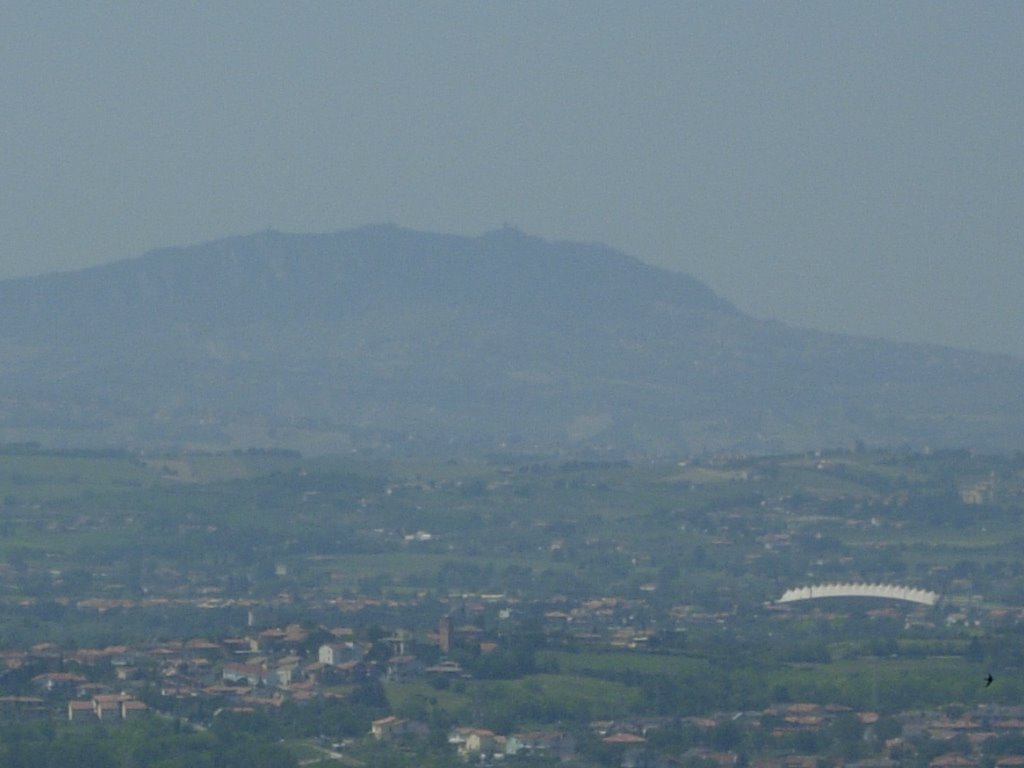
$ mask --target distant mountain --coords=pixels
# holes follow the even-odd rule
[[[321,235],[256,234],[185,248],[166,249],[94,269],[0,282],[0,442],[32,440],[55,446],[294,447],[308,451],[367,450],[405,452],[432,451],[565,449],[667,455],[712,450],[779,451],[854,443],[977,447],[994,450],[1022,448],[1024,359],[815,332],[752,319],[688,275],[661,270],[599,245],[545,241],[507,228],[474,239],[379,226]]]

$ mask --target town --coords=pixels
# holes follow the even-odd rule
[[[1024,574],[1018,560],[1024,499],[1024,461],[1017,457],[849,451],[778,457],[716,457],[665,464],[501,458],[411,465],[305,459],[288,453],[146,457],[127,454],[63,454],[16,446],[4,453],[0,703],[7,723],[2,744],[51,728],[50,742],[114,753],[134,732],[186,740],[223,732],[248,733],[281,765],[445,765],[455,762],[598,766],[1011,766],[1023,762]]]

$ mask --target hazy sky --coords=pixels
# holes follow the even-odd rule
[[[1024,3],[852,2],[755,3],[588,2],[235,3],[3,3],[0,7],[0,278],[77,268],[140,254],[149,249],[271,228],[302,233],[389,221],[408,227],[473,235],[509,223],[541,236],[605,242],[652,263],[691,272],[750,313],[810,327],[1024,354]]]

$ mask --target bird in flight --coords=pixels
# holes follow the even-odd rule
[[[989,687],[992,683],[994,679],[991,673],[989,673],[986,678],[985,681],[985,687]]]

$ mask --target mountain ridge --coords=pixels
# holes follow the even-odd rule
[[[264,231],[181,248],[164,248],[99,267],[0,282],[0,440],[38,439],[47,443],[209,448],[275,446],[314,450],[478,450],[513,445],[542,449],[673,454],[707,450],[789,450],[866,442],[1014,450],[1023,422],[1012,414],[1024,386],[1024,361],[1005,356],[809,331],[749,317],[690,275],[663,270],[599,244],[544,240],[507,228],[473,238],[376,225],[315,236]]]

